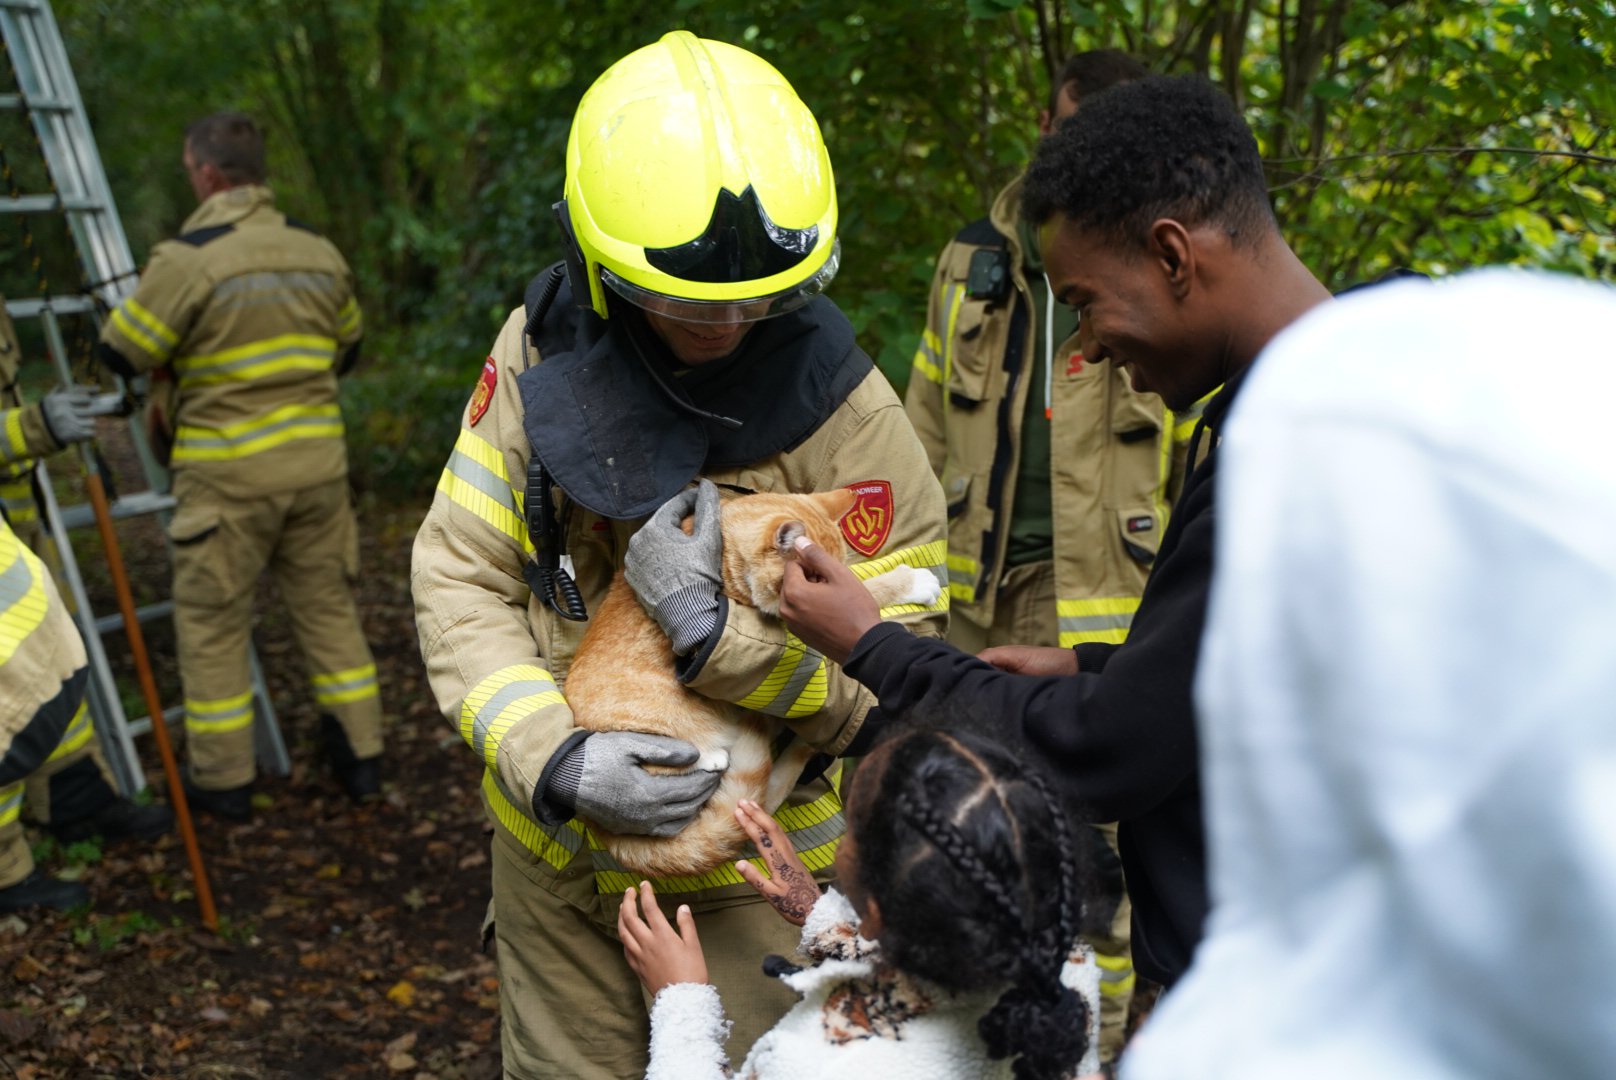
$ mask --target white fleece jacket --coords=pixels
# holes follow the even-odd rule
[[[781,978],[803,999],[755,1043],[738,1073],[732,1071],[722,1048],[729,1029],[716,989],[707,984],[675,984],[656,996],[652,1013],[651,1061],[645,1080],[720,1080],[737,1075],[745,1080],[1004,1080],[1012,1076],[1010,1061],[990,1061],[976,1024],[1000,996],[998,991],[956,995],[878,965],[876,944],[858,936],[859,923],[850,903],[832,889],[818,900],[803,929],[801,953],[814,964]],[[1098,1070],[1099,972],[1088,946],[1079,946],[1068,962],[1061,979],[1085,998],[1090,1014],[1089,1050],[1075,1076]]]

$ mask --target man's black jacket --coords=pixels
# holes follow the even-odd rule
[[[1008,742],[1046,770],[1084,821],[1119,821],[1119,846],[1133,908],[1132,947],[1136,971],[1169,987],[1188,967],[1209,907],[1193,688],[1213,564],[1215,436],[1239,388],[1237,376],[1208,404],[1191,453],[1206,439],[1213,440],[1205,459],[1191,472],[1175,508],[1125,644],[1078,645],[1079,673],[1074,676],[1036,677],[1006,674],[940,640],[913,636],[898,624],[884,623],[866,633],[849,656],[844,671],[872,689],[889,721],[977,731]]]

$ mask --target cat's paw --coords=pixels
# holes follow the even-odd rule
[[[730,754],[728,748],[714,748],[704,751],[692,767],[692,771],[723,772],[729,768]]]
[[[902,604],[911,604],[930,605],[936,602],[941,592],[941,586],[937,577],[931,571],[906,566],[899,568],[908,571],[907,579],[896,602]]]

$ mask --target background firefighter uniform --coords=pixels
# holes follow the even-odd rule
[[[1072,647],[1084,642],[1120,643],[1125,637],[1183,477],[1183,454],[1199,413],[1174,415],[1155,394],[1135,392],[1119,365],[1083,361],[1073,314],[1051,297],[1032,231],[1020,221],[1020,178],[999,194],[989,216],[964,228],[940,254],[930,295],[927,321],[906,394],[906,409],[944,487],[949,523],[950,641],[969,652],[1006,644]],[[1112,915],[1110,932],[1090,924],[1102,971],[1103,1052],[1108,1061],[1120,1051],[1134,979],[1127,938],[1129,913],[1115,854],[1115,825],[1104,826],[1109,846],[1094,845],[1094,857],[1110,872],[1101,905]]]
[[[255,581],[267,565],[275,575],[308,667],[318,708],[338,718],[357,758],[381,753],[381,716],[374,665],[350,590],[357,571],[357,528],[347,490],[347,458],[336,381],[338,362],[355,351],[363,328],[349,268],[333,245],[274,209],[272,191],[261,185],[242,185],[212,195],[186,220],[181,237],[157,246],[134,294],[118,305],[103,330],[104,357],[127,374],[172,365],[178,401],[171,461],[178,507],[168,529],[174,546],[174,603],[191,777],[203,789],[239,788],[255,776],[248,646]]]
[[[40,770],[65,742],[79,737],[75,732],[88,732],[84,703],[87,669],[83,642],[46,567],[0,519],[0,755],[0,889],[19,883],[34,869],[33,858],[20,822],[25,778]]]
[[[20,387],[21,351],[15,328],[0,297],[0,511],[18,540],[52,570],[59,568],[53,549],[48,545],[34,488],[35,460],[65,449],[48,427],[40,403],[24,403]],[[26,803],[29,817],[42,825],[62,817],[82,816],[94,812],[110,793],[104,784],[110,778],[89,711],[80,704],[60,742],[26,781]],[[0,830],[13,820],[18,807],[7,804],[0,807]],[[51,779],[70,769],[77,783],[67,780],[56,783],[54,816]],[[64,612],[72,612],[66,596],[57,590]],[[0,870],[0,887],[7,883],[4,872]]]
[[[533,597],[522,575],[533,548],[522,514],[530,448],[521,393],[523,311],[510,317],[496,344],[414,548],[413,584],[423,653],[437,701],[488,768],[482,790],[494,826],[492,915],[499,948],[505,1069],[517,1076],[620,1077],[644,1073],[649,1035],[646,1003],[615,936],[616,905],[636,877],[620,871],[579,822],[544,825],[533,814],[534,793],[557,750],[578,734],[563,692],[567,670],[587,624],[562,620]],[[940,492],[894,393],[873,366],[824,420],[788,449],[740,467],[703,470],[715,482],[758,491],[816,491],[878,479],[892,485],[891,534],[855,571],[866,577],[903,563],[944,574],[943,510]],[[700,653],[688,686],[701,693],[784,718],[804,741],[833,756],[849,745],[873,702],[867,692],[774,621],[745,606],[729,605],[721,630]],[[765,954],[792,952],[796,933],[726,864],[701,877],[656,880],[657,895],[667,911],[686,902],[696,911],[712,979],[737,1007],[731,1047],[742,1052],[790,1007],[793,996],[759,971]],[[597,607],[639,521],[613,521],[577,507],[565,538],[577,581],[592,609]],[[827,778],[800,785],[777,816],[810,868],[825,878],[843,829],[839,798]],[[929,608],[912,605],[887,609],[885,614],[933,635],[944,627],[946,597]],[[607,362],[633,367],[633,357],[609,355]]]

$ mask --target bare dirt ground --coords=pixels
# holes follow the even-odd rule
[[[93,895],[88,911],[0,916],[0,1078],[250,1078],[399,1077],[408,1080],[485,1080],[499,1075],[497,985],[493,964],[477,947],[488,892],[487,841],[477,790],[479,765],[431,703],[420,662],[408,586],[409,547],[423,507],[363,509],[362,612],[377,663],[388,721],[383,800],[362,807],[351,804],[318,760],[315,714],[286,620],[266,585],[256,637],[294,764],[290,777],[259,777],[254,822],[237,826],[199,815],[199,835],[222,925],[217,935],[201,928],[184,846],[175,834],[151,846],[35,845],[46,872],[80,876]],[[167,555],[157,534],[130,523],[120,529],[136,587],[146,596],[166,589]],[[151,626],[149,642],[167,704],[177,700],[171,635],[163,624]],[[168,797],[154,738],[139,740],[153,790]],[[125,651],[115,635],[108,651]]]

